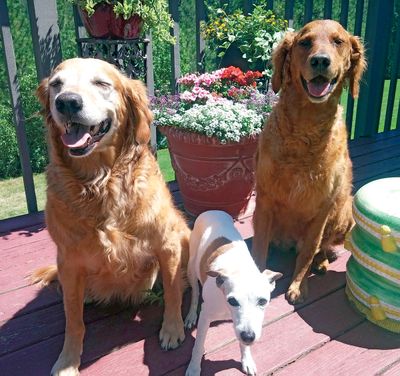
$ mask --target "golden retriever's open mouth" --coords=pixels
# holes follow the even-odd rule
[[[106,133],[110,130],[111,126],[111,119],[106,119],[96,126],[87,126],[79,123],[71,122],[67,122],[65,125],[65,133],[61,137],[63,143],[69,150],[70,156],[85,156],[96,147],[98,143]]]
[[[303,86],[308,95],[312,98],[317,99],[322,99],[327,96],[332,92],[336,85],[337,81],[337,77],[330,81],[326,77],[322,76],[318,76],[308,81],[301,77]]]

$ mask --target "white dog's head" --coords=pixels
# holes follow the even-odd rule
[[[246,345],[250,345],[260,338],[261,334],[265,308],[269,303],[271,298],[271,294],[275,287],[275,281],[283,275],[278,272],[274,272],[266,269],[263,273],[258,272],[254,273],[243,273],[239,272],[227,275],[222,271],[210,271],[206,273],[212,277],[216,277],[216,283],[223,293],[230,311],[236,336],[240,342]]]

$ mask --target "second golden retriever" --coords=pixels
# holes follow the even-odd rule
[[[349,34],[339,23],[331,20],[319,20],[308,23],[298,33],[288,33],[273,53],[274,73],[272,79],[273,90],[280,93],[279,101],[273,110],[262,133],[257,151],[256,176],[256,207],[253,219],[254,225],[253,254],[260,269],[264,269],[270,242],[295,243],[298,254],[291,284],[285,296],[291,304],[303,302],[307,295],[307,277],[315,255],[318,270],[325,271],[328,263],[327,257],[333,246],[343,241],[345,235],[353,225],[351,210],[352,168],[347,145],[347,132],[339,102],[343,87],[348,83],[353,98],[358,95],[359,81],[366,66],[363,47],[358,38]]]
[[[36,272],[34,278],[46,283],[57,277],[62,285],[66,324],[64,347],[52,370],[52,375],[77,375],[85,329],[83,318],[84,296],[96,301],[107,302],[114,299],[131,302],[140,302],[146,290],[151,289],[159,271],[163,282],[165,309],[159,338],[163,349],[176,348],[184,338],[183,320],[181,316],[182,286],[181,268],[186,268],[188,256],[188,242],[189,230],[183,217],[173,206],[171,195],[163,179],[156,161],[149,148],[151,114],[144,86],[139,81],[128,79],[108,63],[94,59],[71,59],[60,64],[48,79],[43,80],[37,92],[42,104],[47,125],[50,156],[50,163],[47,170],[47,190],[46,219],[48,230],[57,247],[57,266],[45,268]]]

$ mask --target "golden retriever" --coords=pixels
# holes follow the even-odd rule
[[[47,188],[46,221],[49,233],[57,246],[57,266],[44,268],[34,273],[33,279],[47,283],[57,277],[62,285],[66,322],[65,339],[62,351],[52,370],[53,375],[78,375],[84,334],[83,305],[85,297],[96,301],[107,302],[114,299],[137,303],[143,298],[145,291],[151,289],[160,270],[164,291],[165,310],[159,338],[163,349],[175,349],[184,338],[184,332],[181,308],[183,286],[181,272],[187,266],[189,229],[183,217],[173,206],[171,195],[162,177],[157,162],[149,149],[151,115],[144,86],[141,82],[127,78],[111,65],[101,60],[75,58],[61,63],[48,78],[42,81],[37,91],[47,123],[50,161],[47,171]]]
[[[287,300],[293,304],[303,302],[307,295],[307,277],[315,255],[316,268],[325,273],[328,263],[327,258],[335,245],[341,243],[353,224],[351,210],[352,168],[347,145],[347,133],[339,100],[344,86],[348,81],[352,97],[358,96],[359,81],[366,66],[363,47],[358,38],[349,34],[339,23],[331,20],[318,20],[309,23],[296,33],[288,33],[273,53],[273,67],[272,87],[275,92],[280,91],[280,97],[268,120],[260,138],[256,158],[256,206],[253,218],[254,229],[253,254],[260,269],[264,269],[270,242],[295,243],[298,255],[292,281],[286,295]]]

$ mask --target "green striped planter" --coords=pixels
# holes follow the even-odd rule
[[[347,281],[346,292],[349,299],[357,309],[363,313],[369,320],[382,327],[394,332],[400,333],[400,178],[390,178],[374,181],[361,188],[354,197],[353,212],[356,225],[346,239],[346,247],[353,253],[347,264]]]

